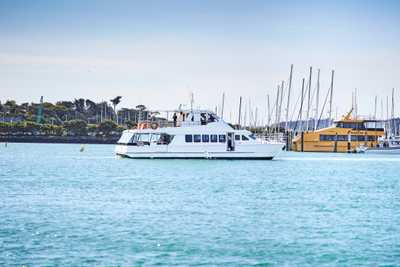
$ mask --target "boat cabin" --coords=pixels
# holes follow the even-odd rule
[[[383,131],[384,129],[384,122],[375,120],[355,120],[351,121],[345,120],[335,121],[334,126],[336,128],[341,128],[353,130],[376,130]]]

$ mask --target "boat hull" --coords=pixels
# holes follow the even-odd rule
[[[211,156],[199,155],[187,155],[183,156],[177,155],[144,155],[130,154],[132,155],[124,154],[116,154],[124,158],[137,159],[209,159],[230,160],[271,160],[275,157],[271,156],[233,156],[231,155],[227,156],[215,155]]]
[[[208,159],[251,160],[271,160],[279,154],[282,150],[285,145],[279,144],[270,144],[266,145],[261,145],[257,151],[189,151],[191,152],[185,151],[139,151],[147,148],[140,148],[121,145],[117,145],[115,152],[118,156],[135,159]]]

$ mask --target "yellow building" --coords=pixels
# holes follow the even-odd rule
[[[378,143],[378,138],[384,135],[384,130],[382,122],[374,120],[369,120],[353,119],[350,112],[340,120],[335,122],[333,126],[313,131],[306,131],[297,135],[293,140],[292,149],[293,151],[316,152],[354,152],[361,147],[376,147]]]

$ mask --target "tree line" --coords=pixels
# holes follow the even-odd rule
[[[113,121],[107,120],[102,122],[98,124],[87,124],[87,122],[83,120],[72,120],[68,121],[61,125],[57,125],[44,123],[45,124],[30,121],[12,122],[0,122],[0,135],[37,135],[60,136],[103,136],[103,137],[120,135],[122,131],[127,128],[120,125],[118,125]]]
[[[41,103],[25,103],[17,104],[15,100],[8,100],[3,103],[0,102],[0,134],[29,135],[54,135],[58,136],[65,135],[83,136],[90,135],[98,135],[107,136],[120,134],[121,131],[135,126],[136,122],[132,121],[124,121],[124,123],[120,123],[116,109],[117,105],[121,102],[121,95],[110,100],[110,104],[105,101],[97,103],[89,99],[78,98],[73,101],[58,101],[55,103],[45,102]],[[147,108],[143,105],[139,105],[135,108],[142,111]],[[42,112],[39,113],[40,108]]]

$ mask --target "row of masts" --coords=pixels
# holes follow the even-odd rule
[[[321,70],[317,68],[316,81],[313,87],[313,67],[309,66],[309,71],[307,77],[301,79],[300,95],[294,99],[293,88],[293,64],[291,64],[288,81],[281,81],[277,86],[275,97],[267,93],[265,107],[265,114],[262,115],[258,107],[253,107],[250,98],[239,97],[238,113],[236,123],[230,111],[230,116],[228,121],[241,127],[253,127],[251,128],[265,127],[268,131],[277,132],[300,132],[318,129],[330,125],[333,119],[333,97],[335,70],[331,71],[329,88],[323,96],[320,79],[321,75]],[[391,108],[389,116],[389,96],[386,97],[386,119],[384,116],[384,98],[381,99],[381,116],[379,120],[387,122],[385,128],[398,134],[398,128],[394,122],[394,90],[393,88],[391,99]],[[358,97],[358,91],[356,88],[352,93],[352,117],[356,119],[359,118]],[[215,108],[215,112],[224,119],[225,103],[225,91],[222,95],[221,106]],[[371,119],[378,120],[377,112],[378,98],[379,97],[375,96],[375,104],[373,116],[369,115]],[[336,110],[336,117],[338,115]]]
[[[312,83],[313,67],[309,68],[308,80],[306,84],[305,77],[301,81],[301,93],[292,109],[292,102],[293,95],[292,91],[293,83],[293,63],[290,68],[289,78],[287,82],[281,81],[277,86],[276,95],[272,103],[272,96],[267,93],[266,104],[266,112],[264,121],[259,119],[259,111],[257,107],[253,108],[250,99],[245,100],[241,95],[239,99],[237,125],[247,127],[259,127],[261,120],[261,125],[276,131],[282,130],[283,127],[285,131],[300,131],[316,129],[319,127],[319,122],[325,114],[325,110],[328,109],[327,116],[330,122],[332,119],[332,103],[333,99],[334,69],[331,73],[331,82],[323,104],[322,109],[320,109],[320,68],[317,72],[317,81],[314,89]],[[225,94],[223,92],[219,115],[224,119]],[[217,106],[214,111],[218,113]],[[329,99],[328,108],[326,106]],[[233,122],[231,115],[230,121]],[[302,117],[306,113],[305,118]],[[315,108],[313,108],[315,103]]]
[[[399,131],[397,123],[395,123],[395,90],[396,89],[392,88],[391,96],[391,100],[389,100],[389,96],[382,97],[380,100],[380,116],[378,116],[378,96],[374,96],[374,110],[372,116],[370,113],[369,119],[382,121],[385,123],[385,127],[387,134],[392,135],[398,135]],[[352,93],[352,114],[353,118],[358,119],[360,115],[358,111],[358,92],[357,87]],[[386,99],[386,114],[385,116],[384,103]],[[390,106],[390,112],[388,111]]]

